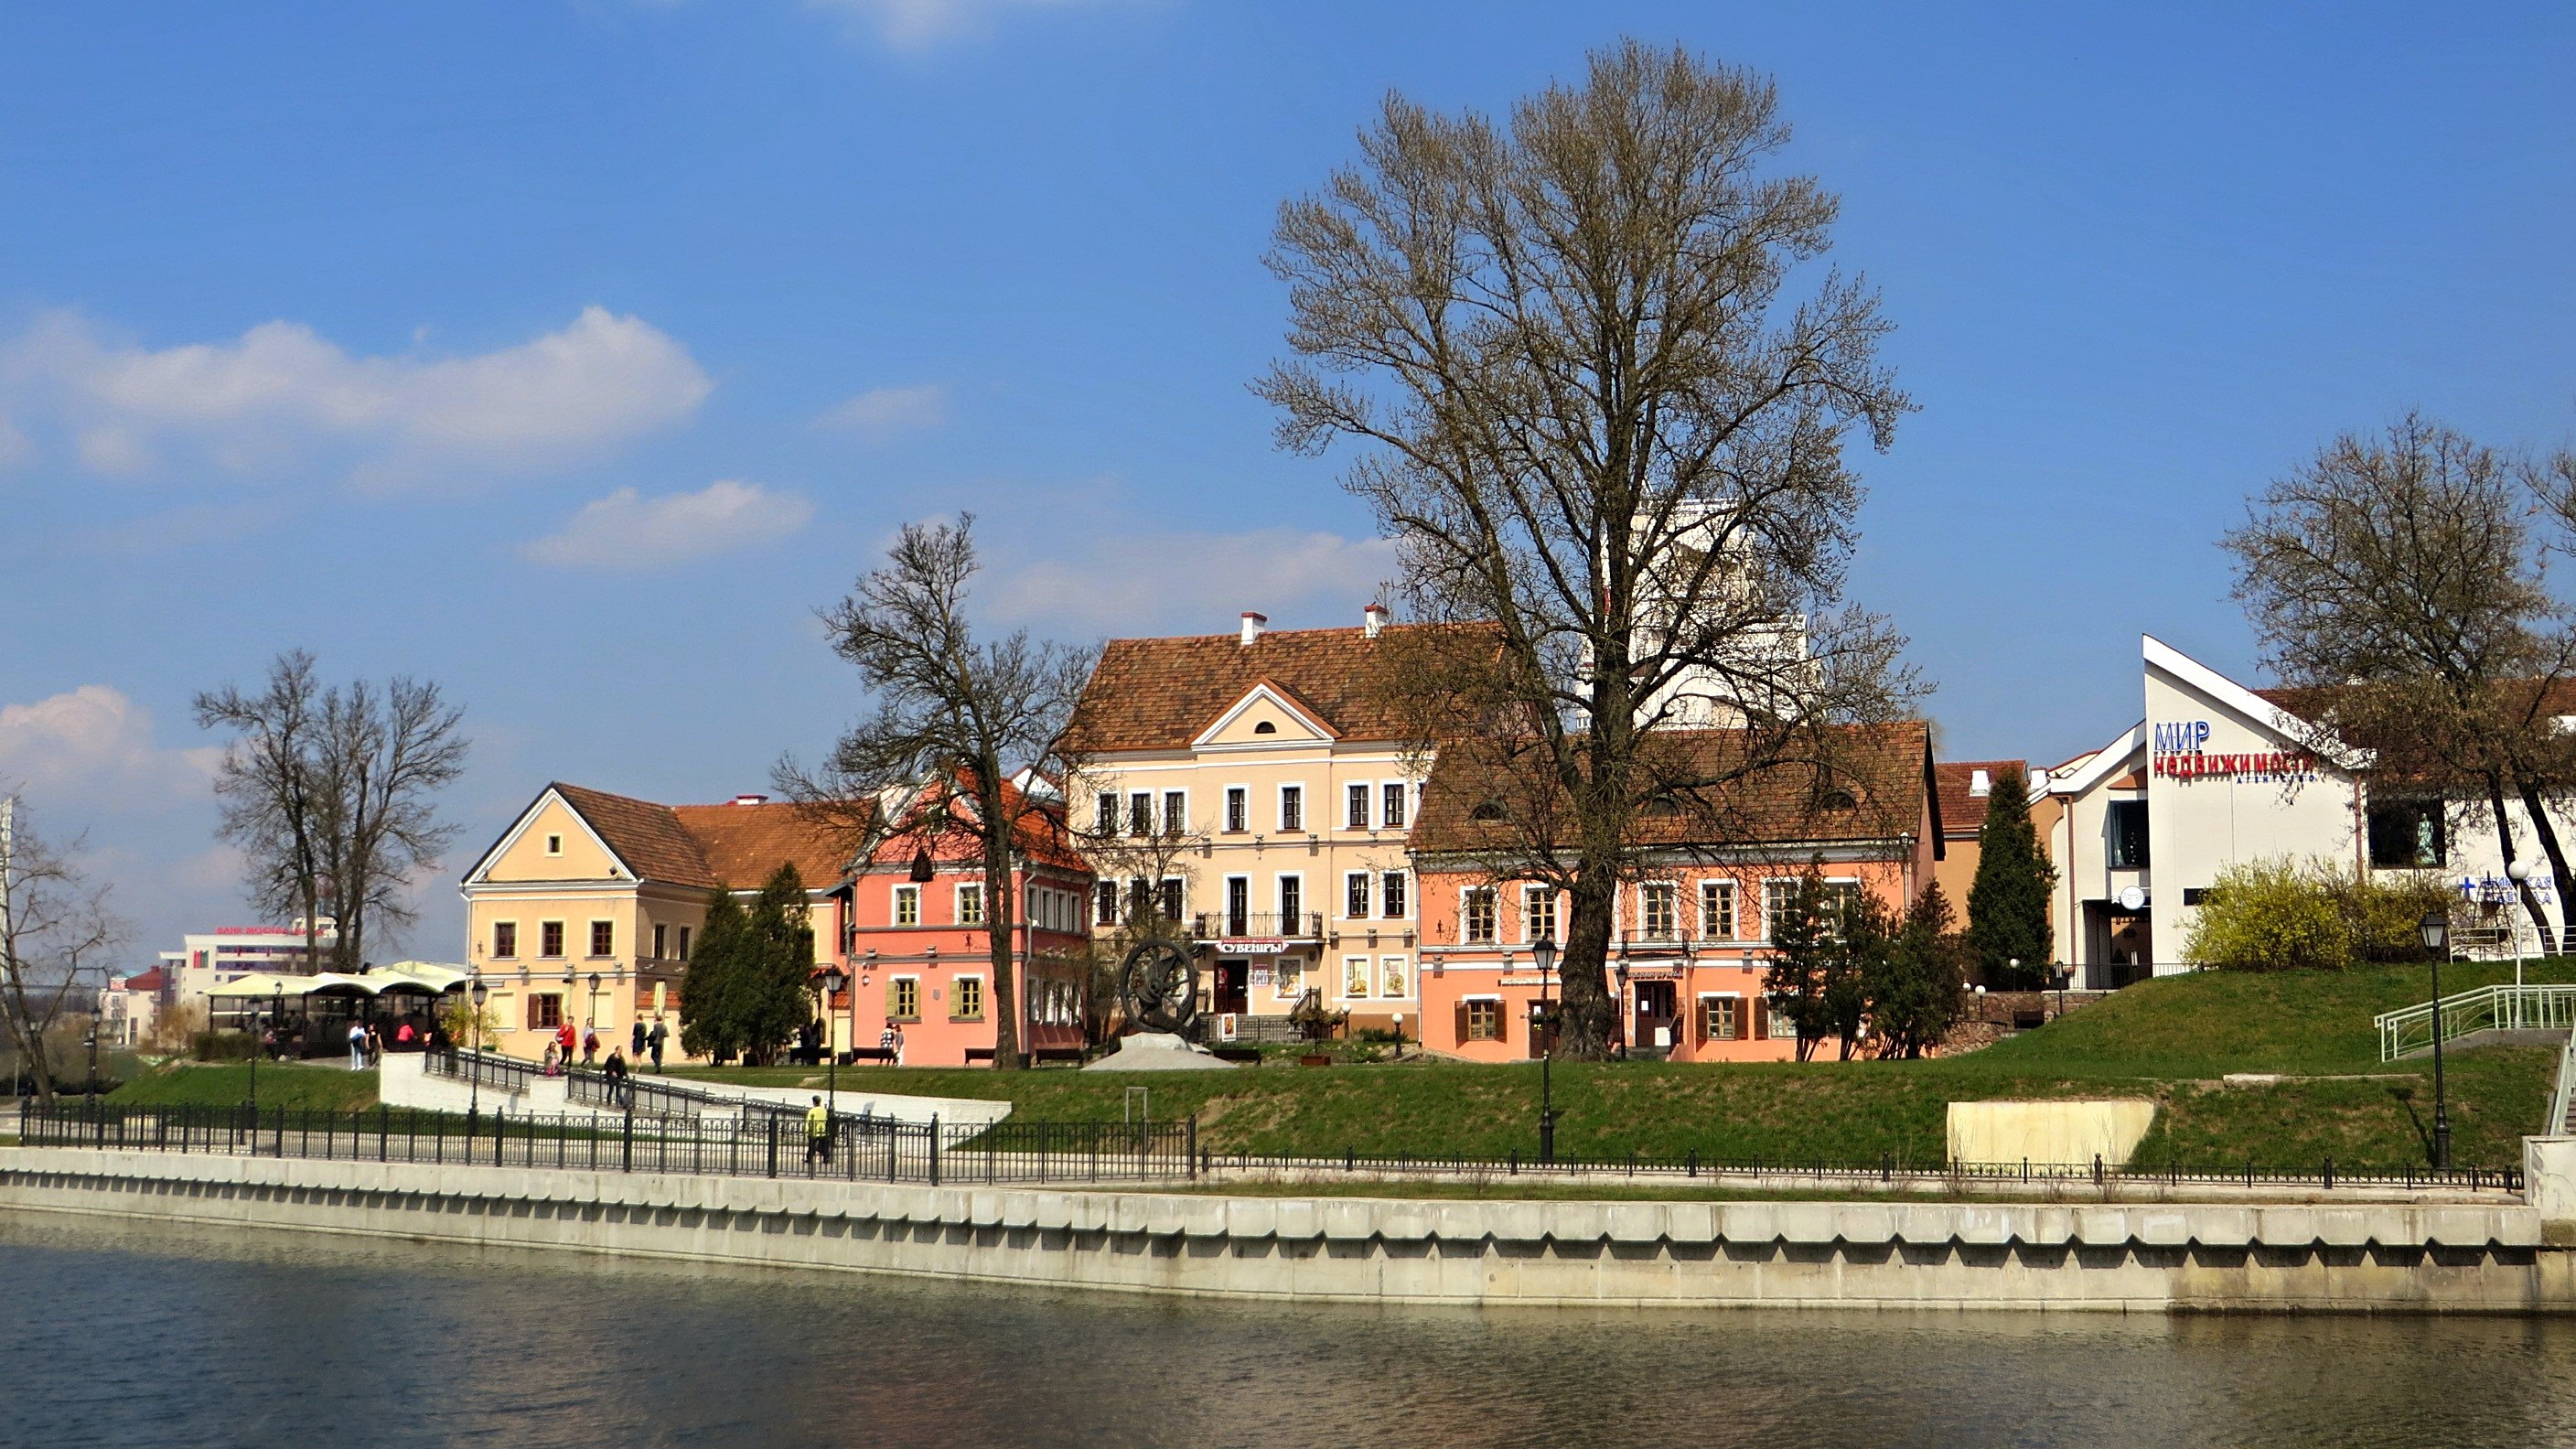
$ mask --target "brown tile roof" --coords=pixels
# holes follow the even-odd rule
[[[1017,849],[1032,861],[1083,874],[1090,873],[1090,864],[1074,849],[1060,806],[1041,798],[1037,819],[1022,813],[1014,836]],[[980,857],[975,843],[965,835],[944,833],[925,843],[920,834],[890,836],[880,841],[870,853],[870,863],[880,866],[909,862],[926,843],[935,862],[953,865]],[[1004,784],[1006,807],[1016,813],[1026,810],[1024,794],[1016,784]],[[949,800],[951,815],[972,821],[968,796]]]
[[[1706,805],[1692,804],[1670,816],[1642,816],[1637,823],[1637,844],[1668,846],[1802,844],[1889,839],[1920,830],[1928,807],[1939,822],[1939,800],[1929,792],[1929,728],[1918,720],[1829,727],[1813,748],[1799,748],[1708,793]],[[1413,837],[1416,850],[1438,852],[1504,848],[1526,838],[1511,819],[1538,818],[1553,807],[1546,800],[1514,801],[1515,784],[1527,776],[1491,774],[1486,750],[1453,746],[1443,751],[1428,782]],[[1662,733],[1653,740],[1670,755],[1673,773],[1714,775],[1744,769],[1757,737],[1746,730],[1697,730]],[[1490,801],[1509,813],[1500,823],[1473,819],[1475,810]],[[1830,804],[1836,790],[1848,790],[1854,798],[1849,808]]]
[[[1401,740],[1409,733],[1400,711],[1382,696],[1373,666],[1383,650],[1410,631],[1437,626],[1388,624],[1374,641],[1360,628],[1270,631],[1245,646],[1237,634],[1112,640],[1106,645],[1088,683],[1067,741],[1085,752],[1184,748],[1254,687],[1267,681],[1287,694],[1346,740]]]
[[[825,889],[841,881],[848,852],[792,803],[669,806],[558,782],[551,785],[640,879],[683,886],[745,890],[759,888],[781,863],[794,863],[810,889]]]
[[[1944,835],[1952,839],[1975,837],[1980,831],[1987,813],[1987,797],[1971,793],[1973,774],[1980,770],[1987,771],[1990,780],[2002,778],[2007,773],[2026,776],[2029,770],[2026,759],[1939,762],[1934,766]]]

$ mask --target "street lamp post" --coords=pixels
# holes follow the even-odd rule
[[[468,1034],[471,1042],[468,1067],[469,1085],[469,1122],[479,1117],[479,1078],[480,1072],[479,1049],[480,1029],[489,988],[478,974],[473,980],[469,993],[472,1011]]]
[[[2513,885],[2514,902],[2508,907],[2507,916],[2515,953],[2516,1025],[2520,1025],[2519,1016],[2521,1005],[2519,991],[2524,984],[2524,958],[2520,940],[2520,924],[2522,908],[2522,889],[2533,873],[2528,860],[2516,860],[2506,865],[2506,873]]]
[[[816,978],[822,988],[823,1020],[823,1047],[827,1060],[827,1130],[834,1119],[837,1103],[837,1051],[834,1040],[834,999],[848,980],[846,973],[837,965],[827,965]]]
[[[250,1030],[252,1050],[249,1056],[250,1067],[248,1096],[254,1124],[256,1120],[256,1067],[264,1049],[264,1014],[254,1007],[251,1013]]]
[[[1539,1120],[1539,1155],[1542,1163],[1552,1165],[1555,1157],[1555,1114],[1552,1103],[1552,1059],[1556,1033],[1556,1008],[1549,996],[1549,975],[1556,960],[1556,945],[1549,937],[1542,936],[1532,944],[1532,952],[1542,977],[1539,1021],[1549,1033],[1542,1056],[1542,1108]]]
[[[2447,953],[2448,917],[2445,911],[2430,911],[2419,922],[2422,940],[2431,956],[2433,1052],[2435,1083],[2435,1110],[2433,1134],[2433,1165],[2437,1171],[2448,1170],[2450,1136],[2444,1074],[2443,1049],[2442,995],[2439,980],[2439,965]]]

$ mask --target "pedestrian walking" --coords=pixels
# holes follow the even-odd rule
[[[555,1043],[558,1049],[558,1059],[566,1069],[570,1067],[577,1044],[576,1032],[569,1020],[565,1019],[559,1025],[555,1034]]]
[[[366,1029],[364,1025],[353,1021],[348,1030],[349,1066],[351,1071],[362,1070],[366,1064]]]
[[[618,1049],[612,1047],[603,1069],[607,1084],[610,1106],[631,1106],[631,1089],[628,1064]]]
[[[669,1034],[668,1029],[661,1015],[657,1013],[648,1039],[651,1062],[654,1072],[662,1072],[665,1047]]]
[[[806,1115],[809,1166],[818,1159],[828,1165],[830,1158],[831,1119],[822,1097],[816,1094]]]
[[[561,1056],[557,1043],[549,1039],[545,1047],[541,1063],[541,1075],[551,1079],[559,1074]]]
[[[384,1049],[384,1043],[378,1026],[371,1022],[366,1028],[365,1045],[366,1060],[370,1067],[380,1067]]]
[[[600,1043],[594,1024],[586,1027],[582,1040],[582,1065],[586,1067],[594,1065]]]
[[[640,1015],[633,1020],[631,1028],[630,1059],[639,1062],[645,1057],[647,1044],[647,1027]]]
[[[891,1034],[892,1064],[898,1067],[902,1065],[905,1047],[904,1034],[899,1024],[890,1027]]]

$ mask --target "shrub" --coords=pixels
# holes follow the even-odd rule
[[[2429,911],[2447,910],[2450,896],[2440,882],[2416,876],[2388,877],[2359,873],[2347,864],[2322,858],[2302,863],[2285,857],[2239,865],[2222,872],[2209,889],[2184,948],[2184,957],[2199,964],[2237,970],[2340,970],[2353,963],[2419,960],[2424,955],[2418,922]]]

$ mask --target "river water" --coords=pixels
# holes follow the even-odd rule
[[[960,1445],[1515,1445],[2304,1446],[2576,1444],[2576,1322],[2495,1319],[2161,1318],[1957,1313],[1464,1311],[1155,1300],[284,1234],[208,1231],[36,1214],[0,1224],[0,1281],[11,1289],[13,1342],[0,1358],[0,1444],[51,1446],[303,1445],[689,1446]]]

